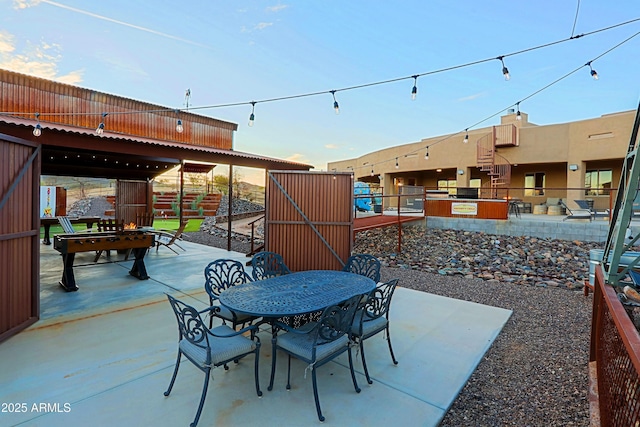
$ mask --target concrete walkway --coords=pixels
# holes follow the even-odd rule
[[[177,255],[163,248],[149,253],[145,260],[151,280],[140,281],[128,275],[131,261],[76,267],[75,275],[80,291],[66,294],[57,284],[62,272],[62,262],[58,253],[46,245],[41,248],[41,292],[42,320],[0,345],[0,399],[3,405],[0,420],[1,426],[167,426],[188,425],[193,419],[204,379],[202,372],[183,360],[172,395],[163,397],[175,362],[177,339],[176,321],[163,293],[168,293],[201,309],[207,305],[207,298],[202,288],[204,266],[215,258],[247,259],[241,254],[185,242],[186,251]],[[367,386],[358,356],[356,363],[362,393],[356,394],[351,383],[346,355],[318,369],[319,394],[327,425],[359,425],[376,426],[405,425],[436,426],[510,316],[511,311],[399,288],[394,297],[391,314],[391,334],[399,366],[392,365],[386,342],[381,334],[366,341],[367,357],[374,384]],[[267,391],[271,360],[270,332],[265,330],[259,334],[263,345],[260,356],[260,380],[264,395],[258,399],[253,386],[253,360],[247,357],[228,371],[215,369],[199,426],[298,426],[319,424],[314,407],[310,375],[305,376],[305,365],[297,361],[292,364],[292,391],[286,391],[286,357],[279,357],[274,391]]]

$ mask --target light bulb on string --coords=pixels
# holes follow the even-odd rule
[[[38,137],[41,135],[42,129],[41,125],[40,124],[39,115],[40,115],[37,111],[35,114],[35,117],[37,121],[36,125],[34,126],[33,133],[34,136]]]
[[[249,119],[248,126],[251,127],[254,125],[255,116],[254,113],[255,106],[256,102],[254,101],[251,102],[252,108],[251,113]]]
[[[599,78],[598,73],[592,67],[591,61],[590,61],[585,65],[588,65],[590,68],[590,73],[594,80],[598,80]]]
[[[427,160],[429,160],[429,151],[427,146],[426,148],[425,155],[424,159]]]
[[[508,69],[505,65],[503,60],[504,56],[498,56],[500,57],[495,58],[500,60],[502,64],[502,72],[504,76],[506,81],[510,80],[510,74]]]
[[[411,76],[414,78],[414,85],[411,92],[411,99],[414,100],[416,99],[417,95],[417,78],[420,76],[416,75]]]
[[[521,114],[519,107],[519,103],[520,105],[519,101],[518,103],[516,103],[517,112],[516,113],[516,120],[520,121],[522,119]]]
[[[371,175],[372,178],[374,175],[374,170],[372,167],[371,172],[370,176]]]
[[[468,143],[469,138],[468,133],[468,129],[469,128],[465,129],[466,134],[465,135],[464,140],[463,138],[463,143]]]
[[[105,125],[104,122],[104,118],[109,114],[105,112],[103,113],[102,114],[102,119],[100,123],[96,129],[96,133],[97,135],[101,135],[104,133],[104,129]]]
[[[336,115],[340,114],[339,104],[338,103],[335,96],[335,90],[331,90],[330,93],[332,94],[334,102],[333,105],[334,110]]]
[[[396,156],[395,168],[398,169],[399,167],[398,159]]]
[[[178,110],[175,110],[176,115],[177,117],[176,132],[181,133],[182,133],[184,129],[183,126],[182,121],[179,117],[179,115]]]

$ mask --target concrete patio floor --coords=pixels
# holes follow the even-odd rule
[[[204,374],[184,359],[171,396],[164,396],[175,362],[177,343],[176,321],[164,294],[168,293],[200,309],[206,307],[208,299],[203,289],[203,268],[210,261],[220,258],[247,259],[243,254],[185,242],[186,251],[176,255],[165,248],[150,251],[144,261],[151,279],[141,282],[127,274],[133,261],[93,264],[91,253],[77,255],[75,273],[79,291],[67,294],[57,285],[62,273],[62,262],[59,254],[49,246],[41,246],[41,321],[0,345],[0,426],[170,426],[187,425],[193,420],[204,378]],[[374,384],[366,385],[359,356],[355,361],[361,393],[355,393],[349,374],[347,354],[318,369],[318,388],[327,426],[363,425],[372,426],[409,425],[434,426],[438,424],[510,316],[511,311],[442,297],[399,287],[394,297],[391,312],[391,337],[399,365],[392,364],[383,333],[366,341],[367,360]],[[292,365],[292,391],[286,391],[286,357],[279,356],[273,392],[267,391],[271,361],[270,332],[261,332],[260,382],[264,397],[257,397],[253,383],[253,358],[249,356],[227,370],[214,369],[199,426],[294,426],[317,425],[310,374],[305,377],[305,364],[296,360]]]

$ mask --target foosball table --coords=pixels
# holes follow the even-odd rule
[[[155,234],[137,230],[125,230],[116,232],[98,232],[94,233],[62,234],[54,236],[54,248],[62,254],[64,268],[61,281],[58,283],[68,292],[79,290],[75,280],[73,268],[76,253],[83,252],[116,250],[132,252],[135,258],[129,274],[141,280],[149,279],[144,262],[144,258],[148,249],[155,245]]]

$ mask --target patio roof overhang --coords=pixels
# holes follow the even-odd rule
[[[289,170],[309,170],[314,166],[305,164],[236,151],[140,137],[105,131],[100,137],[91,129],[51,123],[40,122],[42,134],[37,138],[31,132],[37,121],[9,116],[0,116],[0,135],[8,135],[28,140],[42,146],[42,175],[49,175],[106,178],[117,179],[150,180],[176,166],[191,161],[266,169]]]

